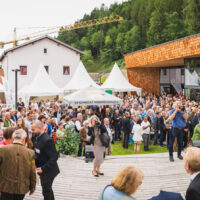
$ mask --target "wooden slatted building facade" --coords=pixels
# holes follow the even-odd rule
[[[200,75],[200,38],[200,34],[193,35],[173,41],[165,43],[141,50],[124,55],[129,80],[134,86],[142,88],[146,92],[151,92],[159,96],[161,91],[165,91],[172,92],[172,88],[177,90],[181,87],[184,92],[184,89],[193,88],[200,89],[200,76],[196,81],[191,81],[192,77]],[[192,72],[186,76],[187,72]],[[194,68],[196,70],[194,75]]]

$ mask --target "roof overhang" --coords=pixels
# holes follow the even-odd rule
[[[125,60],[127,69],[135,68],[156,67],[167,67],[184,66],[184,58],[187,58],[200,57],[200,34],[195,34],[197,35],[194,35],[183,38],[173,41],[165,43],[148,48],[134,52],[124,55]]]
[[[3,52],[0,58],[0,61],[4,60],[3,59],[6,55],[6,54],[15,50],[21,48],[30,44],[32,44],[39,41],[44,39],[48,39],[55,42],[59,45],[63,45],[62,46],[72,50],[81,55],[85,55],[85,53],[71,46],[60,41],[56,39],[46,35],[47,36],[43,36],[36,39],[32,40],[29,41],[19,45],[15,47],[11,48],[8,49]]]

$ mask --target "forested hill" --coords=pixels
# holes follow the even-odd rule
[[[88,20],[113,15],[121,15],[125,20],[118,22],[76,30],[61,33],[58,35],[58,39],[79,49],[87,54],[81,58],[88,70],[94,72],[96,71],[103,72],[109,71],[115,61],[119,61],[119,65],[124,65],[123,56],[124,54],[165,42],[180,38],[186,36],[198,33],[200,32],[200,0],[130,0],[121,4],[114,3],[108,8],[103,5],[99,8],[95,8],[90,14],[86,14],[80,21]]]

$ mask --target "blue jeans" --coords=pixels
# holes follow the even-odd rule
[[[154,145],[158,144],[157,143],[158,137],[158,131],[156,129],[154,132]]]
[[[172,156],[173,156],[173,146],[175,138],[176,137],[177,137],[178,151],[178,156],[182,155],[181,154],[183,139],[183,131],[184,131],[183,129],[179,129],[172,127],[171,136],[170,134],[169,149],[169,155]]]

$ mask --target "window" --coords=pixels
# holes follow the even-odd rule
[[[185,68],[181,69],[181,76],[184,76],[185,74],[185,69],[183,69]]]
[[[68,66],[63,66],[63,75],[70,75],[70,67]]]
[[[46,55],[47,51],[47,48],[44,48],[44,52]]]
[[[27,66],[20,66],[20,75],[27,75]]]
[[[45,69],[48,74],[49,74],[49,66],[44,66]]]
[[[167,74],[167,69],[163,69],[163,75],[166,76]]]

